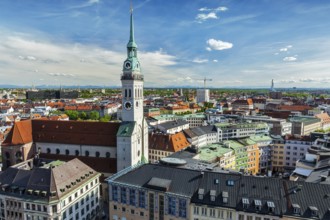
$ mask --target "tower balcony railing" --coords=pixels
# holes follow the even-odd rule
[[[143,81],[144,80],[144,76],[140,74],[122,74],[121,76],[121,80],[139,80]]]

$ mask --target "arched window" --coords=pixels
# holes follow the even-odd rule
[[[86,150],[85,152],[85,156],[87,156],[88,158],[89,154],[89,151]]]
[[[50,154],[51,153],[51,149],[49,148],[47,148],[47,153]]]
[[[110,158],[110,152],[106,152],[106,158]]]
[[[8,152],[5,153],[6,159],[10,159],[10,153]]]
[[[125,99],[127,96],[127,89],[125,89]]]
[[[100,152],[97,151],[95,154],[96,157],[100,157]]]
[[[60,149],[57,148],[56,150],[56,154],[60,154]]]
[[[75,150],[75,155],[78,156],[79,156],[79,150]]]
[[[17,159],[18,158],[21,158],[22,156],[22,152],[21,151],[17,151],[15,155]]]
[[[129,98],[131,98],[131,89],[129,89]]]
[[[66,156],[67,155],[71,154],[70,153],[70,152],[67,148],[65,151]]]

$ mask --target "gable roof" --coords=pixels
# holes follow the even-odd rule
[[[89,181],[89,179],[86,175],[92,176],[99,175],[91,168],[76,158],[66,163],[55,163],[58,165],[51,165],[48,167],[35,167],[31,169],[21,169],[17,167],[10,167],[0,174],[1,188],[13,196],[22,197],[22,196],[29,197],[33,196],[35,200],[37,195],[39,199],[49,201],[58,199],[68,192],[68,188],[71,190],[79,185]],[[84,179],[80,178],[84,175]],[[80,179],[79,183],[76,179]],[[65,186],[70,185],[70,188]]]
[[[154,134],[149,135],[149,149],[161,150],[163,151],[176,152],[181,150],[189,146],[190,146],[190,144],[187,140],[183,132],[179,132],[175,134],[174,134],[152,133]]]
[[[120,123],[113,123],[81,121],[61,121],[45,120],[39,119],[41,120],[28,120],[16,122],[3,143],[4,146],[17,145],[29,143],[33,141],[36,142],[56,143],[69,144],[90,145],[107,146],[115,147],[117,145],[116,140],[116,135],[120,125]]]
[[[33,141],[36,142],[57,143],[70,144],[88,145],[109,146],[116,147],[116,134],[118,130],[120,123],[88,122],[90,121],[63,121],[41,120],[32,120],[32,125]]]
[[[4,146],[17,145],[21,145],[25,144],[30,143],[33,141],[32,136],[32,127],[31,120],[24,120],[22,121],[17,121],[12,128],[2,144]]]

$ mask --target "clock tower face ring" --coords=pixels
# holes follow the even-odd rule
[[[124,66],[126,69],[130,69],[131,67],[131,62],[129,61],[125,61]]]
[[[130,101],[126,101],[124,104],[124,108],[127,110],[131,110],[132,108],[132,103]]]

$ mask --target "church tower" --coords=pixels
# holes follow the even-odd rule
[[[117,134],[117,171],[121,170],[125,168],[146,160],[148,157],[148,127],[144,118],[143,105],[143,90],[144,78],[141,73],[141,69],[137,54],[137,45],[134,38],[133,10],[131,7],[130,14],[130,34],[129,41],[127,45],[127,57],[123,64],[123,74],[121,75],[122,89],[122,123]]]

